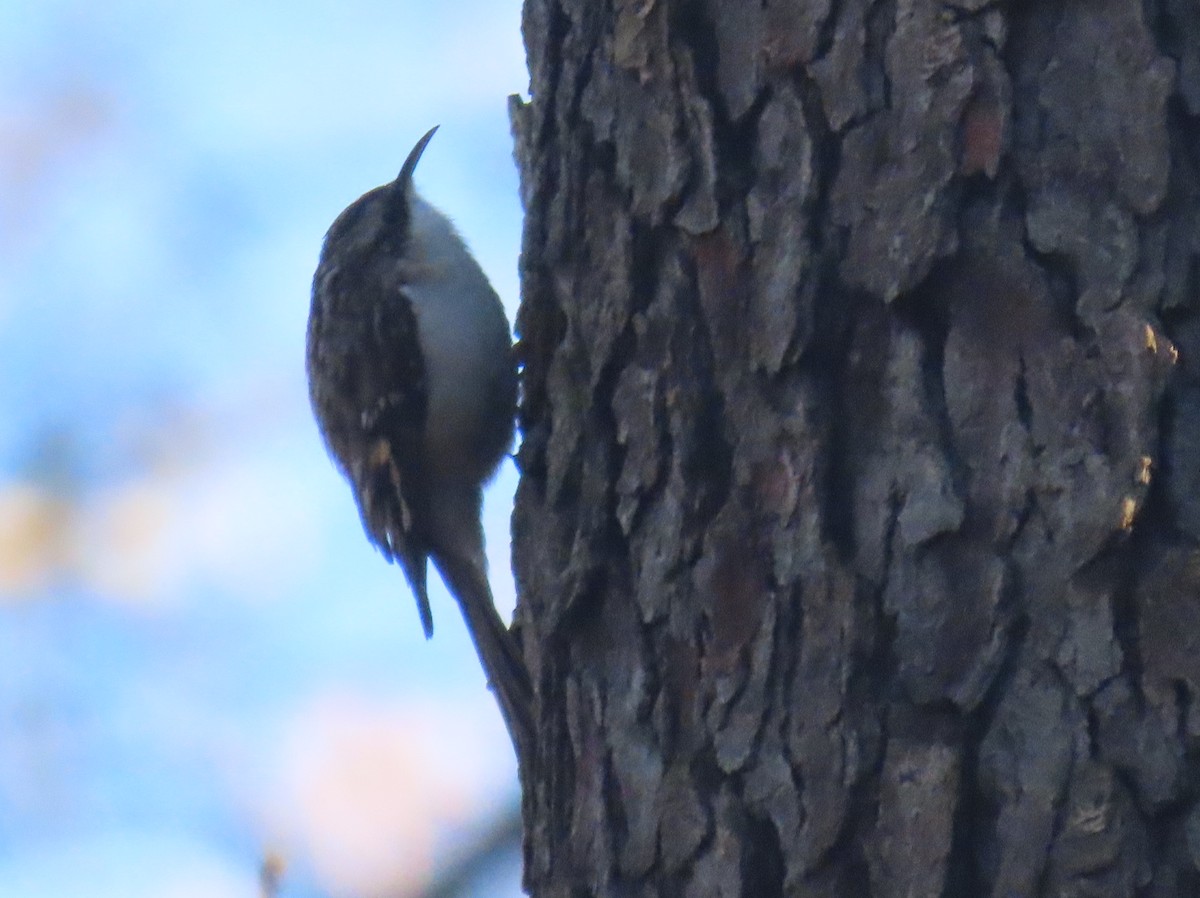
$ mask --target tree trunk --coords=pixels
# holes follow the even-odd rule
[[[526,773],[526,885],[534,896],[846,896],[852,898],[1199,895],[1200,683],[1200,339],[1200,9],[1193,0],[790,0],[526,0],[525,21],[533,99],[513,109],[527,216],[522,263],[523,443],[514,535],[521,633],[538,694],[539,747]]]

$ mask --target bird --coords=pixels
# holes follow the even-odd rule
[[[427,565],[432,560],[461,610],[490,685],[495,693],[519,759],[531,750],[533,738],[532,686],[519,643],[497,614],[487,576],[481,515],[482,490],[510,449],[514,438],[518,375],[509,324],[496,292],[448,218],[418,194],[412,181],[415,170],[437,126],[415,143],[395,180],[367,192],[339,214],[326,234],[314,276],[306,339],[306,368],[312,409],[328,453],[351,487],[367,537],[389,562],[399,562],[415,597],[425,637],[432,637],[433,622],[427,589]]]

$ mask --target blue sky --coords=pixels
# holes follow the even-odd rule
[[[402,894],[516,796],[511,754],[456,609],[440,589],[433,597],[436,637],[426,644],[404,579],[366,544],[348,491],[325,457],[307,406],[302,350],[310,280],[324,230],[347,202],[394,175],[414,141],[435,123],[442,126],[417,172],[418,188],[455,220],[513,315],[521,219],[505,97],[527,87],[516,0],[445,5],[401,2],[156,4],[131,0],[0,0],[0,345],[0,753],[0,879],[5,897],[255,895],[257,865],[267,852],[285,859],[284,896]],[[508,463],[487,500],[492,579],[504,614],[512,608],[507,536],[514,472]]]

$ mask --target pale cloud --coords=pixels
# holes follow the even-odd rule
[[[309,495],[295,488],[304,467],[265,453],[209,457],[190,465],[164,464],[135,472],[116,482],[79,490],[79,495],[66,496],[34,480],[16,480],[0,485],[0,600],[31,598],[70,585],[103,599],[131,608],[149,608],[177,603],[196,585],[217,586],[226,594],[249,599],[284,597],[320,559],[321,538]]]
[[[311,502],[294,487],[299,473],[284,462],[260,455],[220,457],[193,469],[152,471],[87,497],[82,505],[76,530],[81,544],[78,575],[82,586],[101,597],[132,606],[176,603],[192,585],[217,586],[228,595],[250,599],[281,597],[303,577],[319,554],[320,535],[309,511]]]
[[[71,519],[71,508],[69,503],[35,484],[26,482],[11,482],[0,487],[0,601],[28,598],[48,588],[54,581],[57,572],[70,563],[70,543],[67,534]]]
[[[506,771],[495,760],[509,750],[503,731],[486,724],[465,732],[464,720],[489,720],[486,715],[465,714],[452,703],[437,707],[372,699],[352,692],[326,691],[297,710],[279,746],[278,779],[263,815],[282,853],[313,869],[321,888],[334,895],[372,898],[409,893],[426,883],[435,868],[444,835],[479,817],[507,785]]]

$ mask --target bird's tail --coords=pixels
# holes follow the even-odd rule
[[[520,764],[524,766],[534,749],[533,691],[528,671],[516,638],[505,626],[496,610],[482,561],[455,554],[435,554],[434,559],[451,592],[458,601],[490,686],[495,694]]]

